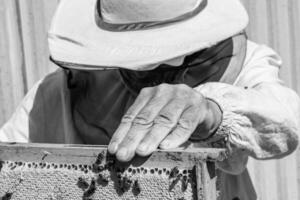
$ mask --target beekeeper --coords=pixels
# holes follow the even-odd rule
[[[157,149],[168,149],[180,147],[193,148],[200,146],[223,147],[228,149],[229,155],[227,159],[216,164],[221,172],[222,199],[227,200],[235,199],[248,200],[257,199],[245,167],[249,156],[261,160],[281,158],[293,152],[298,145],[299,119],[299,99],[295,92],[284,86],[278,75],[282,63],[280,58],[271,48],[248,41],[244,30],[248,23],[247,13],[238,0],[71,0],[61,0],[48,35],[51,60],[61,68],[37,83],[29,92],[12,117],[3,127],[0,132],[0,140],[4,142],[24,142],[90,144],[109,145],[107,150],[121,161],[129,161],[136,155],[147,156]]]

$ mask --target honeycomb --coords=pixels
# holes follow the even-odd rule
[[[193,164],[192,154],[187,154],[191,164],[185,164],[184,160],[180,158],[181,154],[163,154],[168,157],[157,156],[137,164],[127,163],[128,164],[120,163],[113,157],[107,154],[105,150],[101,150],[95,149],[92,154],[89,150],[87,154],[82,155],[82,152],[77,154],[71,149],[62,155],[51,153],[51,149],[42,154],[43,150],[40,147],[28,149],[10,148],[7,154],[0,149],[0,199],[4,200],[25,199],[38,199],[60,200],[81,199],[85,200],[98,199],[108,200],[123,199],[146,199],[169,200],[201,200],[197,192],[197,188],[202,190],[202,183],[197,183],[196,168]],[[167,160],[172,160],[171,165]],[[54,151],[59,152],[59,148]],[[27,159],[20,159],[23,157]]]

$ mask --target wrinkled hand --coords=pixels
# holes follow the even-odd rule
[[[212,129],[216,129],[221,119],[221,112],[219,108],[215,103],[204,98],[202,94],[185,85],[173,85],[163,84],[158,86],[150,88],[144,88],[135,101],[124,116],[118,128],[112,138],[108,148],[109,153],[116,154],[117,159],[125,162],[131,160],[135,154],[142,156],[147,156],[154,152],[159,147],[163,149],[177,148],[188,140],[197,128],[197,134],[201,133],[199,138],[204,138],[208,137]]]

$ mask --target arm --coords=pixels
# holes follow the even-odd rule
[[[42,81],[42,80],[37,83],[34,86],[28,93],[17,108],[13,115],[9,120],[4,126],[0,128],[0,142],[14,142],[25,143],[29,142],[29,115],[32,108],[36,93],[39,86]]]
[[[298,138],[300,113],[299,98],[296,93],[284,86],[282,81],[278,77],[281,61],[278,55],[272,50],[264,46],[260,46],[248,41],[248,55],[243,69],[235,84],[231,85],[219,83],[208,83],[196,89],[197,91],[214,100],[218,103],[223,111],[223,120],[217,132],[209,142],[213,143],[219,141],[222,137],[225,141],[226,145],[230,151],[229,158],[223,162],[218,163],[219,168],[229,173],[237,174],[242,172],[245,168],[249,156],[262,160],[269,159],[277,159],[290,154],[296,149],[298,142]]]

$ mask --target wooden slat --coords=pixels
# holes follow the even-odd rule
[[[39,161],[61,163],[90,164],[92,164],[99,153],[107,154],[107,146],[87,145],[75,145],[53,144],[18,144],[0,143],[0,161],[10,161],[35,162]],[[175,149],[171,151],[158,150],[148,157],[135,157],[130,163],[122,163],[125,165],[141,165],[153,168],[162,166],[165,167],[172,168],[176,166],[192,169],[199,162],[205,162],[208,160],[212,162],[223,160],[227,150],[222,149],[202,148],[196,148],[194,149],[185,150],[179,149]]]
[[[197,195],[199,200],[216,200],[217,197],[216,176],[211,176],[211,174],[216,174],[216,170],[215,165],[209,165],[205,163],[209,160],[211,162],[223,160],[226,151],[225,149],[199,148],[184,150],[180,149],[169,151],[156,151],[148,157],[136,157],[130,162],[126,163],[122,163],[118,161],[113,157],[107,153],[107,146],[60,145],[56,144],[6,144],[0,143],[0,173],[4,162],[18,163],[51,163],[67,165],[82,165],[93,166],[99,154],[103,157],[99,163],[105,164],[113,160],[116,167],[127,169],[133,167],[153,169],[167,169],[171,171],[175,167],[182,171],[187,170],[192,172],[191,176],[195,178],[197,191],[194,190],[195,197]],[[64,182],[56,182],[55,184],[64,185]],[[171,191],[169,190],[165,190],[165,194]],[[169,199],[162,195],[162,199]],[[38,173],[39,169],[33,169]],[[125,199],[121,195],[119,199]],[[169,183],[171,178],[167,177]],[[111,174],[114,171],[109,170]],[[75,183],[74,185],[70,187],[76,187]],[[0,188],[4,186],[0,184]],[[23,192],[22,188],[19,192]],[[144,173],[142,176],[146,176]],[[5,181],[4,184],[8,184]]]

